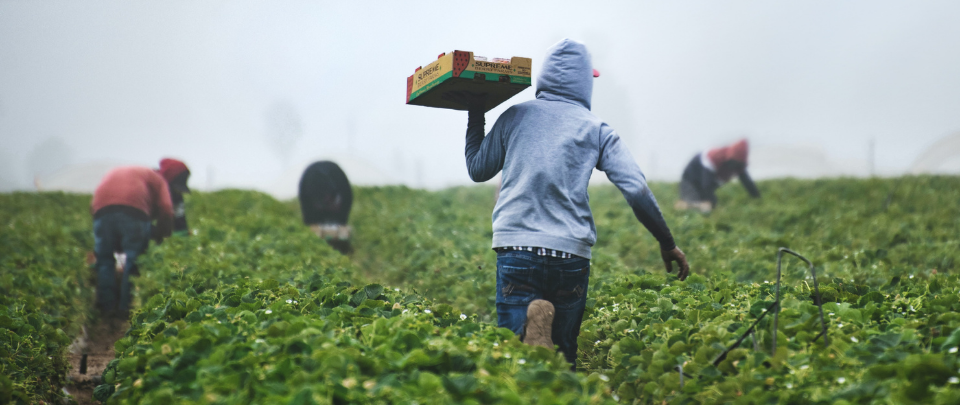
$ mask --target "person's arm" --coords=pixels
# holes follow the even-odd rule
[[[172,234],[174,214],[170,192],[166,181],[157,174],[151,179],[150,186],[155,208],[154,214],[157,224],[153,231],[153,237],[156,243],[161,243],[162,239],[168,237]]]
[[[742,185],[753,198],[760,198],[760,193],[756,185],[745,169],[739,175],[739,179]]]
[[[672,262],[677,262],[679,269],[678,275],[681,280],[685,279],[690,271],[684,254],[677,246],[662,214],[655,198],[648,186],[645,177],[616,133],[604,126],[601,130],[600,156],[597,165],[597,169],[605,172],[609,180],[618,187],[630,206],[639,222],[656,238],[660,245],[662,258],[668,272],[672,272]]]
[[[499,129],[496,124],[488,136],[484,136],[485,119],[483,110],[471,110],[468,114],[468,123],[466,135],[465,155],[468,172],[471,179],[475,182],[484,182],[494,177],[503,167],[505,155],[505,149],[499,135]]]
[[[716,191],[720,185],[716,173],[705,168],[702,172],[701,183],[700,187],[702,193],[701,197],[710,202],[712,208],[716,208],[717,202]]]
[[[468,173],[473,182],[484,182],[494,177],[503,167],[505,155],[505,150],[500,133],[500,120],[495,124],[489,135],[484,136],[485,128],[485,109],[487,94],[462,91],[455,91],[442,94],[443,99],[465,106],[468,111],[468,121],[465,146],[465,156]],[[508,114],[504,113],[500,119]]]

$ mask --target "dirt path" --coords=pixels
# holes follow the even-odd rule
[[[65,388],[75,399],[79,405],[100,404],[92,396],[94,388],[101,383],[101,374],[108,364],[115,358],[114,343],[124,336],[130,325],[127,320],[109,320],[101,319],[95,324],[89,325],[73,344],[68,355],[71,365],[71,369],[68,374],[69,385]],[[81,364],[84,354],[86,354],[86,372],[81,375]]]

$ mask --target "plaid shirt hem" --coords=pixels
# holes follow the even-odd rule
[[[523,251],[534,252],[539,256],[543,256],[566,259],[573,258],[578,256],[565,252],[541,247],[519,246],[509,246],[505,247],[498,247],[493,249],[498,252],[507,251]]]

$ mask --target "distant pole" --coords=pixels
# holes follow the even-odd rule
[[[213,190],[215,171],[214,167],[211,165],[207,167],[207,184],[206,188],[208,192],[209,191]]]
[[[870,177],[875,177],[875,138],[870,138],[868,142],[868,171]]]
[[[348,143],[348,154],[355,155],[355,149],[356,127],[356,123],[353,114],[351,113],[348,119],[347,125]]]
[[[657,153],[654,151],[652,151],[650,157],[650,165],[647,176],[649,178],[655,178],[657,170]]]
[[[416,163],[416,178],[417,186],[418,188],[422,188],[424,187],[423,182],[423,159],[421,158],[417,158]]]

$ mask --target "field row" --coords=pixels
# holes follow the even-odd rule
[[[302,226],[295,203],[281,203],[256,192],[194,193],[187,202],[195,234],[171,239],[143,256],[130,332],[116,344],[117,354],[96,394],[107,403],[252,403],[609,403],[959,403],[960,286],[955,267],[960,254],[959,180],[943,176],[889,180],[769,181],[760,184],[768,198],[754,202],[734,190],[721,189],[721,207],[710,215],[674,211],[672,185],[653,185],[679,245],[688,253],[694,274],[683,283],[663,271],[654,240],[642,229],[615,188],[601,186],[590,191],[599,234],[592,261],[587,310],[579,340],[578,373],[571,373],[557,353],[520,344],[510,332],[494,327],[495,255],[490,247],[493,190],[482,186],[430,192],[394,187],[357,189],[353,218],[356,254],[341,257]],[[22,231],[3,234],[3,310],[0,328],[4,370],[16,370],[3,383],[0,394],[28,403],[58,398],[66,345],[90,312],[92,271],[83,265],[84,251],[92,246],[85,197],[54,194],[4,194],[1,226]],[[785,257],[776,340],[774,347],[775,257],[781,245],[799,251],[815,263],[827,336],[821,336],[820,310],[808,268],[795,258]],[[77,215],[61,216],[66,206]]]

